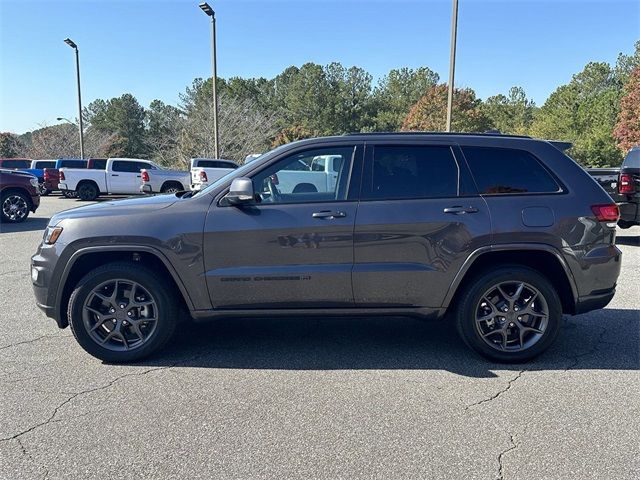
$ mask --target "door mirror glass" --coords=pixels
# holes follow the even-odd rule
[[[229,205],[241,205],[254,203],[255,200],[254,191],[252,180],[246,177],[240,177],[233,180],[231,184],[229,193],[225,197]]]

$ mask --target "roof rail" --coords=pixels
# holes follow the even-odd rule
[[[531,138],[530,136],[522,135],[501,134],[498,130],[491,130],[486,132],[449,132],[427,131],[413,131],[391,132],[355,132],[345,133],[346,136],[370,136],[387,135],[391,136],[395,135],[402,136],[413,136],[411,135],[426,136],[497,136],[517,138]]]

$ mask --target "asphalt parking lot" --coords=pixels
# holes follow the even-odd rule
[[[363,478],[530,479],[639,478],[640,470],[640,227],[619,231],[619,243],[625,257],[617,295],[607,309],[566,319],[561,338],[547,354],[530,364],[503,365],[486,362],[465,349],[449,324],[384,318],[226,320],[186,328],[162,356],[137,365],[108,366],[84,353],[67,330],[60,330],[34,305],[28,264],[51,214],[83,203],[55,196],[44,198],[40,209],[22,225],[0,225],[0,478],[216,478]]]

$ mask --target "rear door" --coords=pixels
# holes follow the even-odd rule
[[[127,160],[113,160],[112,169],[108,173],[108,177],[110,181],[109,188],[109,193],[116,193],[135,194],[139,193],[139,189],[141,182],[141,170],[144,169],[152,170],[156,167],[149,163],[139,161]]]
[[[367,142],[361,197],[355,225],[353,281],[355,304],[362,307],[440,307],[453,279],[470,253],[477,248],[491,243],[491,221],[486,203],[477,193],[458,146],[436,142]]]

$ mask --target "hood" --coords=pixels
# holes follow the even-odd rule
[[[174,194],[168,195],[147,196],[136,198],[131,198],[120,200],[108,200],[86,206],[75,208],[58,213],[51,218],[49,225],[53,226],[66,219],[72,219],[92,217],[103,217],[145,213],[166,208],[180,199]]]

